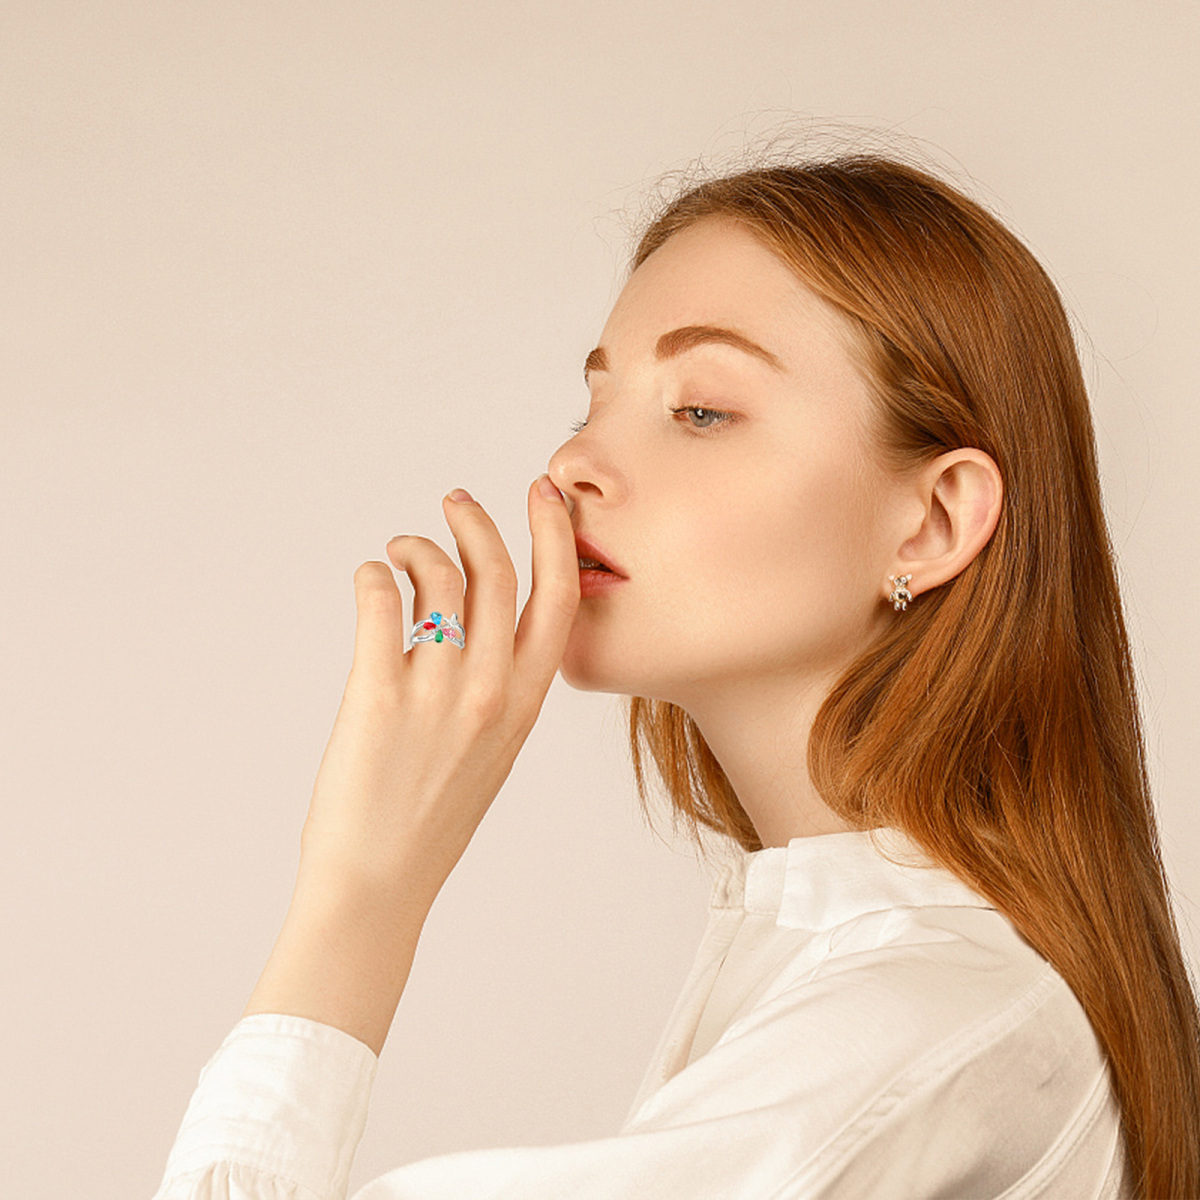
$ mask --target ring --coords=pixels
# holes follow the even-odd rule
[[[416,622],[410,634],[410,647],[415,643],[433,641],[438,643],[448,641],[463,650],[465,643],[465,632],[456,612],[447,620],[441,612],[431,612],[429,619]]]

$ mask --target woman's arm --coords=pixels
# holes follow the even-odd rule
[[[548,496],[535,483],[527,498],[533,545],[534,584],[516,630],[516,574],[499,532],[479,503],[444,500],[443,508],[459,548],[468,582],[437,543],[421,537],[400,537],[388,543],[389,558],[413,579],[417,619],[434,610],[465,612],[465,646],[423,642],[406,651],[407,633],[400,594],[390,568],[380,562],[364,563],[355,573],[357,618],[353,664],[330,740],[320,766],[301,840],[301,859],[295,889],[281,932],[243,1015],[275,1013],[306,1017],[346,1031],[380,1054],[404,987],[429,908],[506,778],[537,717],[562,657],[579,599],[577,558],[570,512],[556,489]]]

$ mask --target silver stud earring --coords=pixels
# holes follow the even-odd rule
[[[914,598],[905,585],[912,579],[911,573],[897,577],[893,575],[888,577],[896,584],[888,598],[893,602],[894,610],[906,610],[908,601]]]

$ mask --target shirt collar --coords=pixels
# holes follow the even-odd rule
[[[816,931],[828,929],[866,913],[899,907],[956,906],[994,908],[993,904],[946,869],[935,863],[914,840],[898,828],[884,826],[869,830],[840,832],[792,839],[787,845],[747,852],[720,873],[714,884],[712,904],[719,907],[744,907],[746,912],[775,916],[778,926]],[[898,861],[891,863],[880,850]]]

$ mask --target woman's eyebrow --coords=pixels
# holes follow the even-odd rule
[[[771,352],[744,335],[727,328],[709,325],[689,325],[665,333],[657,341],[654,356],[660,360],[673,358],[699,345],[713,343],[726,344],[750,354],[764,361],[778,371],[785,372],[784,364]],[[597,347],[587,354],[583,370],[585,382],[592,371],[606,371],[608,367],[607,355],[603,347]]]

